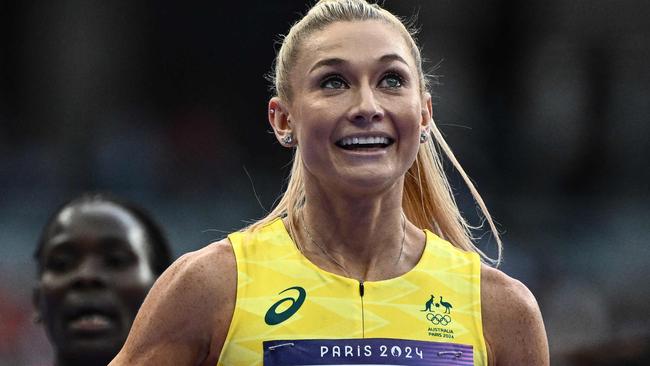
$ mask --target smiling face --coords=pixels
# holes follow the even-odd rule
[[[118,352],[125,340],[138,309],[156,277],[148,260],[150,245],[143,225],[126,210],[109,202],[96,201],[79,203],[63,209],[53,222],[45,236],[41,255],[42,271],[35,295],[36,306],[41,315],[59,360],[97,360],[97,364],[106,363]]]
[[[336,22],[312,34],[302,42],[290,78],[292,98],[286,109],[287,124],[297,141],[308,176],[332,186],[342,185],[347,190],[383,188],[399,181],[414,161],[419,148],[419,135],[430,119],[430,97],[421,91],[418,71],[403,34],[393,25],[380,21]]]

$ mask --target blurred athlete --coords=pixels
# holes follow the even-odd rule
[[[390,12],[361,0],[320,0],[285,36],[275,64],[275,95],[268,104],[268,119],[280,144],[296,150],[288,189],[269,216],[217,243],[181,258],[163,275],[143,305],[124,348],[110,365],[326,365],[379,364],[404,365],[549,365],[548,347],[541,315],[535,299],[524,285],[480,261],[491,262],[473,244],[470,229],[460,214],[444,174],[438,149],[442,150],[465,179],[498,240],[498,234],[482,201],[432,121],[432,105],[418,47],[406,27]]]
[[[38,283],[34,293],[34,303],[38,316],[44,325],[54,351],[56,366],[84,365],[104,366],[115,356],[124,343],[140,305],[156,279],[171,263],[171,253],[162,231],[149,215],[135,205],[111,197],[94,194],[87,194],[66,203],[51,217],[44,229],[35,254],[38,273]]]

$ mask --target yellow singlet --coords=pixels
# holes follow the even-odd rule
[[[236,303],[231,323],[218,365],[357,365],[474,365],[487,366],[487,357],[481,319],[480,286],[480,261],[477,254],[460,250],[426,230],[426,247],[420,260],[412,270],[400,277],[387,280],[361,282],[324,271],[312,263],[296,248],[280,218],[254,233],[239,232],[228,235],[235,252],[238,273]]]

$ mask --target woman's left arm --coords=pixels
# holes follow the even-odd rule
[[[481,273],[481,294],[484,335],[488,344],[489,366],[518,366],[522,365],[537,366],[546,366],[550,365],[548,342],[544,325],[540,310],[535,298],[525,285],[500,271],[483,265]]]

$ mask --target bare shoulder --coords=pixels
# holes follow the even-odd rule
[[[489,350],[490,365],[495,366],[523,365],[540,366],[549,365],[549,356],[548,343],[542,317],[536,299],[529,289],[522,283],[497,269],[482,264],[481,275],[481,290],[482,312],[484,332]]]
[[[172,286],[176,290],[180,290],[181,294],[185,290],[205,298],[205,300],[210,301],[214,298],[214,293],[210,294],[208,290],[215,290],[230,282],[231,277],[236,274],[236,263],[232,247],[228,239],[225,239],[211,244],[199,250],[185,254],[175,261],[174,263],[159,279],[160,285]],[[192,305],[191,301],[188,305]]]
[[[125,345],[110,365],[179,365],[216,364],[222,346],[225,339],[233,312],[236,293],[236,263],[233,251],[229,241],[225,239],[194,252],[188,253],[176,260],[158,279],[145,300],[135,320]]]

